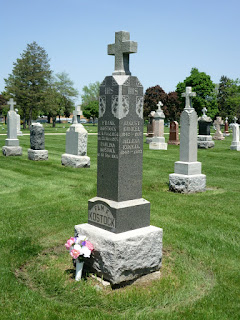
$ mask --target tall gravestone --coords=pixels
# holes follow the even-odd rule
[[[149,115],[148,116],[147,134],[146,137],[146,143],[149,144],[152,140],[154,134],[153,133],[153,117],[155,113],[155,111],[151,111]]]
[[[18,119],[17,114],[14,110],[14,105],[16,105],[16,101],[15,103],[12,98],[11,98],[8,103],[10,106],[10,110],[8,111],[7,118],[7,138],[5,141],[6,145],[2,147],[2,151],[4,156],[21,156],[22,154],[22,149],[19,145],[19,140],[17,137],[17,125]]]
[[[87,131],[83,126],[82,124],[78,123],[77,119],[77,115],[76,113],[73,117],[73,123],[69,128],[66,133],[66,153],[62,154],[61,161],[62,165],[77,168],[90,167],[90,157],[87,156],[87,143],[88,135]]]
[[[201,173],[201,162],[197,162],[197,120],[198,122],[197,113],[191,105],[191,97],[197,94],[193,92],[191,87],[186,87],[186,92],[181,95],[186,98],[186,102],[185,107],[181,115],[180,120],[181,125],[180,146],[180,161],[175,162],[175,167],[174,174],[169,174],[169,187],[170,191],[176,192],[187,193],[200,192],[205,191],[206,183],[206,176]]]
[[[239,124],[237,123],[237,119],[238,118],[234,117],[234,124],[232,124],[232,136],[233,134],[232,142],[230,148],[231,150],[235,150],[240,151],[239,133]]]
[[[115,33],[115,44],[108,45],[108,55],[115,55],[115,70],[112,75],[105,78],[100,87],[98,130],[98,151],[97,196],[89,200],[88,213],[88,224],[75,226],[75,234],[84,234],[94,243],[94,253],[90,264],[95,272],[113,284],[117,284],[134,279],[142,275],[159,269],[161,265],[162,249],[162,229],[150,225],[150,203],[142,197],[143,117],[143,88],[137,77],[131,75],[129,68],[129,54],[137,52],[137,43],[130,40],[130,33],[123,31]]]
[[[223,140],[226,138],[223,135],[222,131],[221,133],[221,126],[223,123],[223,121],[221,117],[216,117],[215,121],[214,122],[215,128],[216,126],[216,131],[213,137],[214,140]]]
[[[21,129],[21,121],[19,113],[18,115],[18,110],[19,109],[15,108],[15,111],[17,115],[17,136],[22,136],[23,135]]]
[[[224,131],[223,135],[226,136],[230,136],[229,130],[228,117],[226,117],[225,120],[224,127]]]
[[[174,145],[178,145],[180,144],[179,135],[179,126],[177,121],[172,121],[170,124],[169,139],[168,144]]]
[[[152,139],[152,140],[149,145],[149,149],[156,150],[167,150],[167,143],[165,143],[164,130],[164,122],[165,116],[161,108],[163,105],[161,101],[159,101],[157,105],[159,107],[158,108],[154,114],[153,117],[153,132],[154,136]]]
[[[210,133],[210,128],[212,123],[212,119],[206,115],[207,110],[205,107],[202,109],[203,115],[198,119],[199,129],[199,134],[197,138],[198,144],[198,148],[205,148],[205,149],[214,147],[215,144]]]
[[[30,127],[30,149],[28,149],[28,159],[31,160],[35,161],[44,160],[48,160],[48,150],[45,150],[45,143],[44,128],[42,124],[38,123],[32,123]]]

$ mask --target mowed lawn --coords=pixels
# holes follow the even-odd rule
[[[46,134],[45,145],[49,152],[49,160],[44,162],[36,162],[27,160],[27,150],[29,146],[29,136],[20,137],[20,143],[23,148],[23,157],[5,157],[0,154],[0,239],[1,243],[0,256],[0,319],[26,320],[31,319],[59,319],[63,320],[84,319],[202,319],[240,319],[240,301],[239,297],[240,281],[240,221],[240,152],[229,150],[232,137],[227,137],[225,141],[215,141],[215,148],[208,150],[198,150],[198,160],[202,162],[202,171],[207,177],[207,192],[189,195],[175,194],[168,191],[168,175],[174,172],[174,162],[179,160],[179,146],[169,146],[167,151],[148,150],[148,145],[144,143],[143,180],[143,197],[151,202],[151,224],[163,228],[163,262],[160,279],[141,284],[137,284],[113,290],[109,287],[104,287],[94,279],[87,275],[79,282],[74,282],[74,269],[69,255],[64,246],[65,241],[74,234],[74,225],[87,222],[87,214],[88,200],[96,195],[97,163],[97,136],[89,136],[88,154],[91,158],[91,167],[85,170],[61,167],[61,154],[65,152],[65,135],[50,136]],[[4,145],[5,136],[0,136],[0,147]]]

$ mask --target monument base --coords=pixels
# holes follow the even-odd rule
[[[2,149],[3,155],[6,156],[22,156],[22,147],[18,146],[3,146]]]
[[[198,135],[197,139],[198,147],[199,148],[205,148],[205,149],[214,147],[215,145],[214,141],[212,140],[212,136],[208,135]]]
[[[99,197],[94,197],[88,201],[88,223],[95,226],[102,228],[113,233],[120,233],[125,232],[136,229],[146,227],[150,225],[150,202],[142,198],[138,199],[117,202],[115,201]]]
[[[232,150],[240,151],[240,142],[232,142],[231,146],[230,147],[231,151]]]
[[[167,150],[167,143],[165,143],[165,138],[163,137],[155,137],[151,139],[153,140],[152,141],[149,145],[149,149],[154,150]]]
[[[86,167],[86,168],[90,167],[90,158],[87,156],[79,156],[71,154],[64,153],[66,154],[62,154],[62,156],[61,161],[62,165],[71,167],[78,168]]]
[[[227,130],[227,132],[224,132],[223,135],[224,137],[229,136],[230,136],[230,134]]]
[[[119,284],[136,279],[141,276],[145,275],[160,269],[162,258],[162,244],[163,230],[154,226],[150,226],[143,228],[116,234],[88,224],[75,225],[75,236],[84,235],[93,243],[94,249],[91,258],[86,260],[86,265],[90,271],[95,273],[104,279],[109,281],[113,285]]]
[[[48,150],[38,150],[28,149],[28,159],[31,160],[37,161],[44,160],[48,160]]]
[[[174,173],[169,175],[169,190],[174,192],[183,193],[187,193],[204,192],[206,187],[206,175],[201,174],[191,175],[187,175]]]
[[[178,140],[179,141],[175,140],[169,140],[168,143],[170,145],[180,145],[180,141]]]
[[[7,139],[9,138],[5,139],[5,145],[7,146],[14,147],[18,147],[19,145],[19,139]]]
[[[226,138],[222,135],[224,134],[216,136],[213,136],[213,140],[223,140]]]
[[[23,135],[22,131],[17,131],[17,136],[23,136]]]

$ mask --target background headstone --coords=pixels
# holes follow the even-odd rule
[[[175,162],[175,173],[169,175],[169,187],[170,191],[185,193],[201,192],[205,191],[206,181],[206,176],[201,173],[201,163],[197,161],[197,113],[191,105],[191,97],[197,94],[193,92],[191,87],[186,87],[186,92],[181,95],[186,98],[186,102],[185,107],[181,115],[180,120],[181,124],[180,145],[180,161]]]
[[[112,75],[105,78],[100,87],[100,103],[98,125],[98,152],[97,197],[89,200],[88,215],[88,224],[75,225],[75,234],[87,235],[94,245],[93,258],[88,263],[95,272],[113,284],[117,284],[134,279],[142,275],[159,269],[161,265],[162,249],[162,229],[150,226],[150,203],[142,198],[142,163],[143,141],[143,88],[137,77],[131,76],[129,68],[129,54],[137,51],[137,43],[130,40],[130,33],[123,31],[115,33],[115,44],[108,46],[108,54],[115,55],[115,70]]]
[[[12,98],[11,98],[8,103],[10,106],[10,110],[8,111],[7,118],[7,138],[5,141],[6,145],[2,147],[2,149],[3,155],[8,156],[21,156],[22,154],[22,149],[19,145],[19,140],[17,137],[17,125],[18,119],[17,114],[14,110],[14,105],[16,105],[16,101],[15,103]]]
[[[216,117],[215,121],[213,122],[215,123],[213,123],[216,128],[216,131],[213,137],[214,140],[223,140],[226,138],[223,135],[222,131],[221,133],[221,126],[223,123],[222,118],[220,117]]]
[[[163,105],[161,101],[159,101],[157,105],[158,107],[158,109],[156,111],[153,116],[153,130],[154,136],[152,139],[152,140],[149,145],[149,149],[156,150],[167,150],[167,143],[165,143],[164,130],[164,122],[165,116],[161,108]]]
[[[146,143],[149,144],[152,140],[154,134],[153,133],[153,117],[155,113],[155,111],[151,111],[149,115],[148,116],[147,134],[146,137]]]
[[[42,160],[48,160],[48,150],[45,150],[45,143],[44,128],[42,124],[38,123],[32,123],[30,127],[30,149],[28,149],[28,159],[31,160],[37,161]]]
[[[203,115],[198,119],[199,129],[199,134],[197,138],[198,148],[205,148],[205,149],[214,147],[215,144],[210,133],[210,128],[212,123],[212,119],[206,115],[207,110],[205,107],[202,109]]]
[[[18,115],[18,110],[19,109],[15,108],[15,111],[17,115],[17,136],[22,136],[23,135],[21,129],[21,121],[19,113]]]
[[[87,155],[87,143],[88,135],[87,131],[83,126],[83,125],[77,122],[77,115],[74,115],[73,118],[74,119],[73,123],[69,128],[66,133],[66,153],[62,155],[61,161],[63,166],[68,166],[76,168],[89,167],[90,167],[90,159]]]
[[[230,148],[231,150],[235,150],[240,151],[239,133],[239,124],[237,123],[237,119],[238,118],[234,117],[234,124],[232,124],[232,129],[233,135],[232,142]]]
[[[179,125],[177,121],[172,121],[170,124],[169,135],[169,139],[168,144],[174,145],[178,145],[180,144],[179,135]]]
[[[228,117],[226,117],[225,120],[224,127],[224,131],[223,135],[226,136],[230,136],[229,130]]]
[[[77,123],[80,123],[80,118],[82,114],[81,107],[80,105],[76,106],[75,107],[75,111],[74,109],[73,114],[72,123],[74,123],[74,115],[77,119]]]

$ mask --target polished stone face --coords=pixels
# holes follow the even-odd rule
[[[100,87],[99,118],[98,123],[98,172],[97,195],[100,197],[116,201],[125,201],[142,197],[142,163],[143,141],[143,88],[137,78],[132,76],[110,76],[105,78]]]
[[[210,132],[211,122],[208,122],[200,120],[199,123],[199,135],[210,135]]]

